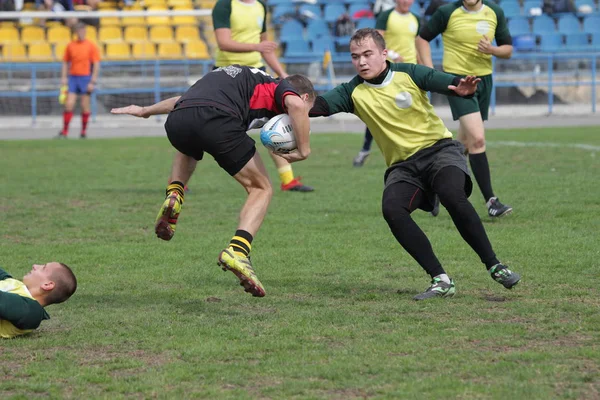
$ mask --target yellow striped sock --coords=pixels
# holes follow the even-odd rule
[[[230,246],[233,248],[234,252],[241,256],[248,257],[249,254],[251,250],[251,243],[243,237],[237,235],[232,238],[230,242]]]
[[[288,184],[294,180],[294,174],[291,165],[286,165],[286,166],[279,168],[278,171],[280,179],[283,185],[287,185]]]

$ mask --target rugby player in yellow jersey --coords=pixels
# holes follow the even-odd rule
[[[486,151],[485,134],[483,121],[488,120],[488,111],[493,84],[492,75],[492,56],[503,58],[510,58],[512,54],[512,39],[502,9],[494,3],[486,0],[460,0],[438,8],[427,23],[421,27],[417,41],[417,48],[423,65],[433,67],[429,42],[442,33],[444,47],[443,64],[443,71],[459,76],[474,75],[482,79],[474,98],[466,99],[456,97],[448,99],[454,120],[459,120],[458,138],[468,150],[471,168],[486,203],[489,216],[500,217],[512,213],[512,207],[502,204],[493,192],[490,171]],[[495,38],[497,46],[491,45]]]
[[[395,0],[395,8],[384,11],[378,14],[376,22],[376,28],[386,41],[388,48],[388,58],[394,62],[417,63],[417,54],[415,42],[419,29],[419,17],[409,11],[415,0]],[[365,134],[362,148],[354,159],[352,164],[356,167],[362,167],[370,153],[373,137],[367,127]]]
[[[15,279],[0,267],[0,338],[10,338],[29,333],[38,328],[42,321],[50,318],[44,308],[49,305],[63,302],[70,298],[77,288],[77,280],[71,269],[63,263],[51,262],[44,264],[34,264],[30,272],[25,275],[22,280]]]
[[[275,51],[278,47],[277,43],[268,40],[266,31],[267,7],[263,0],[218,0],[212,11],[213,24],[218,46],[215,62],[215,68],[224,67],[235,64],[266,70],[262,59],[279,77],[284,78],[288,76],[279,62]],[[270,152],[269,153],[277,168],[281,183],[281,191],[313,192],[313,188],[302,183],[299,178],[295,178],[291,164],[284,159]]]
[[[429,240],[411,217],[411,213],[418,208],[427,211],[432,211],[436,194],[448,211],[456,227],[463,238],[477,254],[494,280],[509,289],[519,283],[520,277],[497,259],[480,219],[467,197],[472,189],[463,144],[452,139],[452,134],[436,114],[428,98],[428,90],[450,96],[473,96],[481,79],[470,76],[461,78],[420,65],[402,63],[394,64],[386,60],[388,55],[384,38],[374,28],[359,29],[351,38],[350,49],[353,64],[358,74],[349,82],[340,85],[316,99],[309,116],[325,116],[343,112],[353,113],[366,123],[383,155],[387,166],[382,203],[383,215],[396,239],[432,278],[431,286],[424,292],[415,296],[415,300],[452,296],[455,292],[454,281],[449,278],[433,251]]]

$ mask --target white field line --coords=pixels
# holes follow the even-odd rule
[[[600,146],[591,145],[587,144],[575,143],[563,143],[541,142],[529,142],[507,141],[486,141],[486,144],[493,146],[525,147],[540,147],[563,148],[573,148],[582,150],[593,151],[600,151]]]

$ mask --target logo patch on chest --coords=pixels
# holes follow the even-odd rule
[[[412,104],[412,95],[408,92],[399,92],[395,97],[395,103],[399,108],[403,109],[410,108]]]
[[[476,30],[478,34],[484,35],[488,34],[488,33],[490,29],[490,24],[487,22],[489,21],[478,21],[476,24]]]

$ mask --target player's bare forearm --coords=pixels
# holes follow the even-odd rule
[[[61,77],[62,81],[66,81],[67,79],[68,64],[67,62],[63,62],[62,65],[61,73]]]
[[[231,34],[231,29],[227,28],[220,28],[215,30],[215,34],[218,46],[221,51],[235,52],[242,53],[249,52],[258,51],[258,45],[250,43],[244,43],[238,42],[232,39]]]
[[[506,45],[497,46],[492,48],[492,54],[498,58],[508,59],[512,57],[513,47],[514,46],[510,45],[506,44]]]
[[[144,107],[133,105],[128,106],[119,108],[113,108],[111,111],[112,114],[121,114],[130,115],[142,118],[148,118],[153,115],[167,114],[172,111],[176,103],[181,96],[177,96],[162,101],[157,103],[150,106]]]
[[[93,70],[91,80],[91,82],[95,84],[97,82],[98,74],[99,76],[100,63],[98,62],[96,62],[92,64],[93,66]]]
[[[261,53],[262,56],[267,65],[274,71],[276,75],[282,78],[284,78],[288,76],[288,75],[283,68],[279,62],[278,58],[274,52],[269,52],[265,53]]]
[[[426,40],[418,36],[415,40],[417,51],[418,59],[420,64],[428,67],[433,68],[433,64],[432,60],[430,43]]]
[[[297,147],[297,151],[301,157],[301,159],[306,159],[311,153],[309,139],[310,129],[310,121],[308,115],[307,105],[300,97],[289,95],[284,100],[287,108],[287,112],[290,117],[295,136]]]

